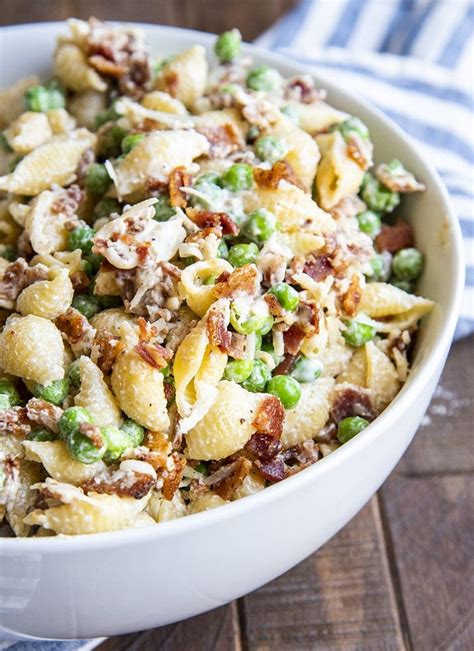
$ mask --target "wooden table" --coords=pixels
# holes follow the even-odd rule
[[[454,345],[439,387],[417,437],[392,475],[371,502],[336,536],[314,555],[278,579],[240,600],[211,612],[180,623],[145,632],[108,639],[99,647],[101,651],[137,650],[172,651],[240,651],[301,651],[309,649],[321,651],[381,651],[405,649],[419,651],[471,651],[474,647],[474,486],[473,401],[474,387],[473,338]],[[251,40],[296,2],[292,0],[116,0],[111,4],[102,0],[0,0],[0,24],[62,19],[70,16],[107,18],[164,23],[216,32],[238,25],[247,40]]]

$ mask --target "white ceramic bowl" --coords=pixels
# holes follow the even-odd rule
[[[312,70],[319,86],[328,89],[329,101],[337,107],[360,117],[369,126],[378,161],[399,157],[427,186],[427,192],[404,198],[403,211],[414,226],[419,246],[426,253],[427,263],[420,292],[436,301],[437,307],[422,326],[410,378],[394,401],[372,425],[336,452],[297,475],[258,494],[221,508],[148,528],[70,538],[4,539],[0,542],[0,637],[66,638],[114,635],[164,625],[215,608],[255,589],[292,567],[320,547],[356,514],[387,477],[411,441],[430,400],[447,356],[456,321],[463,283],[462,245],[459,227],[443,185],[429,161],[423,160],[406,135],[378,110]],[[65,28],[60,22],[0,28],[0,88],[33,71],[40,74],[48,72],[56,36]],[[144,25],[152,49],[158,53],[174,53],[198,42],[211,50],[214,36],[173,28]],[[248,45],[245,49],[259,61],[278,67],[284,75],[293,75],[305,67]]]

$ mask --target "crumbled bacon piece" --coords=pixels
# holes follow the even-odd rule
[[[269,434],[255,433],[250,439],[244,447],[245,450],[254,456],[260,461],[267,462],[274,458],[281,452],[282,446],[281,441]]]
[[[187,196],[180,188],[191,185],[191,178],[183,166],[175,167],[170,173],[169,178],[169,184],[170,204],[174,207],[185,208],[187,205]]]
[[[359,213],[366,209],[366,204],[356,195],[351,195],[344,197],[335,205],[329,211],[333,218],[337,220],[343,218],[355,217]]]
[[[265,294],[264,299],[268,306],[271,315],[277,317],[283,316],[285,313],[285,311],[275,295],[273,294]]]
[[[18,258],[17,260],[9,264],[6,269],[0,282],[0,300],[14,301],[24,288],[38,281],[47,279],[48,275],[48,270],[44,265],[29,266],[24,258]]]
[[[331,415],[335,422],[338,423],[345,418],[351,416],[360,416],[370,421],[374,419],[377,414],[368,391],[358,386],[344,383],[340,385],[336,388],[336,394],[331,411]]]
[[[51,209],[53,212],[65,214],[66,216],[71,217],[77,214],[81,201],[83,200],[84,194],[79,185],[73,184],[68,188],[60,192],[58,197],[52,205]],[[92,149],[87,149],[82,156],[76,172],[77,177],[80,178],[81,174],[85,174],[85,170],[82,170],[81,166],[88,166],[94,161],[94,153]]]
[[[212,487],[213,489],[222,499],[227,500],[231,499],[235,492],[242,484],[245,478],[250,472],[252,468],[252,462],[245,457],[239,456],[233,463],[232,472],[228,476],[217,482]]]
[[[285,411],[281,402],[276,396],[271,396],[264,398],[258,407],[252,424],[255,428],[258,434],[266,434],[278,439],[280,439],[282,433],[285,416]]]
[[[359,136],[354,134],[349,136],[347,144],[347,153],[350,158],[364,171],[368,170],[372,164],[373,144],[369,141],[364,140]]]
[[[138,500],[147,495],[156,481],[150,474],[135,472],[132,481],[126,477],[113,481],[108,481],[99,477],[93,477],[79,485],[86,493],[92,492],[101,494],[116,495],[120,497],[131,497]]]
[[[117,357],[124,348],[125,344],[121,340],[114,337],[109,332],[98,332],[94,338],[93,353],[94,361],[104,374],[108,374],[111,372]]]
[[[180,457],[175,453],[172,454],[174,464],[174,468],[170,471],[164,471],[162,476],[163,478],[163,485],[162,489],[163,497],[167,500],[171,500],[179,486],[183,476],[186,463],[186,459]]]
[[[230,356],[236,359],[245,359],[246,336],[238,333],[232,332],[231,335],[231,341],[229,353]]]
[[[26,412],[28,419],[56,433],[59,432],[58,423],[63,411],[60,407],[56,406],[49,402],[38,398],[31,398],[26,405]]]
[[[66,312],[55,319],[55,324],[64,335],[68,341],[73,347],[78,344],[82,344],[83,351],[89,350],[92,345],[96,330],[90,324],[86,317],[82,315],[79,311],[74,308],[69,308]]]
[[[170,358],[171,360],[172,353],[162,346],[158,344],[154,344],[141,340],[135,347],[135,350],[142,358],[146,362],[152,367],[158,369],[165,368]]]
[[[277,457],[268,461],[255,460],[254,465],[266,480],[272,483],[278,482],[286,478],[287,474],[287,469],[284,462],[281,458]]]
[[[376,177],[382,184],[393,192],[408,193],[420,191],[424,191],[426,187],[423,183],[419,182],[414,175],[410,172],[401,168],[399,172],[392,172],[387,163],[382,163],[376,168],[375,173]]]
[[[307,75],[301,75],[288,80],[287,86],[285,90],[285,99],[299,102],[307,104],[313,103],[325,99],[326,95],[326,91],[321,91],[315,88],[313,79]]]
[[[238,294],[240,295],[244,294],[252,296],[257,293],[260,284],[259,273],[255,266],[251,264],[246,264],[233,270],[224,280],[220,280],[222,275],[216,280],[215,291],[216,297],[220,298],[224,297],[231,298]]]
[[[392,226],[384,225],[381,232],[377,236],[375,240],[375,244],[378,251],[389,251],[390,253],[394,253],[403,248],[413,247],[415,242],[412,228],[408,223],[401,219],[400,219]]]
[[[210,158],[226,158],[234,152],[244,147],[245,143],[241,135],[235,125],[231,123],[227,123],[223,125],[209,126],[202,126],[197,129],[201,134],[205,136],[208,141],[210,146],[209,153]]]
[[[271,189],[277,189],[281,180],[284,180],[302,189],[305,189],[303,185],[296,175],[290,164],[285,161],[277,161],[270,170],[264,169],[257,167],[253,168],[253,173],[254,179],[259,187]]]
[[[293,354],[286,353],[283,359],[273,371],[273,375],[286,375],[291,371],[296,360],[296,355],[291,355]]]
[[[86,437],[92,442],[95,447],[100,448],[104,445],[104,441],[101,435],[99,427],[90,423],[86,422],[82,422],[79,426],[79,432]]]
[[[157,196],[162,193],[167,191],[168,187],[168,183],[150,176],[148,176],[145,182],[147,193],[152,197]],[[153,128],[156,129],[156,123]]]
[[[27,436],[31,430],[31,426],[28,421],[27,410],[23,407],[13,407],[6,410],[0,411],[0,432],[11,434],[20,438],[23,438]]]
[[[176,392],[175,387],[172,383],[165,381],[163,385],[164,395],[167,402],[168,402],[174,397],[175,393]]]
[[[344,310],[347,315],[352,316],[356,313],[359,304],[361,300],[361,290],[359,277],[355,273],[351,279],[349,287],[342,300],[342,305]]]
[[[331,258],[327,255],[318,255],[310,254],[304,264],[303,271],[315,281],[318,282],[325,280],[329,275],[334,274],[334,269],[331,263]]]
[[[285,354],[286,352],[293,356],[297,355],[301,347],[303,341],[306,335],[304,330],[297,324],[295,322],[288,330],[283,333]]]
[[[294,474],[315,463],[321,457],[319,447],[312,439],[309,439],[285,451],[281,455],[288,467],[289,464],[288,473],[290,475]]]
[[[70,275],[70,277],[74,290],[79,293],[83,293],[90,284],[90,279],[86,273],[82,270],[78,270]]]
[[[177,285],[180,277],[180,270],[172,264],[167,262],[159,262],[128,270],[122,270],[116,271],[116,281],[127,312],[156,320],[162,316],[162,312],[167,306],[168,299],[173,298],[178,299]]]
[[[239,234],[239,227],[226,212],[214,212],[206,210],[199,210],[191,208],[188,208],[187,213],[188,217],[201,229],[212,227],[220,229],[221,235],[230,235],[235,236]]]
[[[227,331],[225,314],[219,309],[213,308],[211,307],[207,316],[206,327],[210,343],[219,348],[220,352],[229,353],[231,349],[231,342],[232,340],[231,333]]]

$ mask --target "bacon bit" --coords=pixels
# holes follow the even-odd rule
[[[214,212],[206,210],[200,210],[192,208],[188,208],[186,211],[188,217],[201,229],[212,227],[219,228],[223,235],[230,235],[235,236],[239,234],[239,227],[226,212]]]
[[[373,147],[370,141],[364,141],[360,136],[350,136],[347,145],[347,154],[364,172],[372,166],[372,157]]]
[[[376,168],[375,173],[376,177],[382,184],[393,192],[408,193],[426,190],[426,186],[422,183],[418,181],[414,175],[406,170],[404,170],[400,173],[396,174],[390,171],[389,167],[386,163],[382,163]]]
[[[335,422],[338,423],[345,418],[351,416],[360,416],[370,421],[374,419],[377,414],[368,391],[355,385],[343,384],[340,388],[336,388],[336,396],[333,403],[331,411],[331,415]]]
[[[331,263],[331,258],[327,255],[321,255],[315,256],[314,254],[310,254],[310,256],[306,259],[303,270],[306,274],[310,276],[314,281],[319,282],[325,280],[329,275],[334,274],[334,269]]]
[[[58,422],[62,415],[63,411],[60,407],[56,406],[51,403],[41,399],[35,398],[31,398],[26,405],[26,414],[28,419],[50,430],[55,433],[59,432]]]
[[[285,410],[280,400],[275,396],[268,396],[260,403],[257,409],[257,412],[252,423],[258,434],[268,434],[276,439],[280,439],[282,433],[285,416]]]
[[[56,318],[54,322],[60,331],[61,330],[71,344],[77,343],[90,332],[92,328],[87,319],[77,310],[73,308],[69,308],[65,313]]]
[[[218,283],[222,283],[226,282],[230,275],[230,272],[224,271],[216,278],[216,284]]]
[[[203,126],[197,129],[198,132],[205,136],[209,143],[210,147],[209,154],[210,158],[225,158],[234,152],[244,147],[245,143],[240,133],[234,124],[230,123],[217,126]]]
[[[27,411],[25,407],[13,407],[6,410],[0,411],[0,432],[11,434],[19,438],[23,438],[27,436],[31,430],[31,426],[28,421]]]
[[[297,324],[293,324],[288,330],[283,333],[285,354],[286,352],[293,356],[297,355],[301,347],[303,341],[306,335],[304,330]]]
[[[153,197],[158,195],[168,190],[168,183],[162,181],[153,177],[148,177],[145,183],[147,192]],[[154,128],[156,128],[156,124],[154,124]]]
[[[415,242],[412,228],[408,223],[401,219],[400,219],[392,226],[384,225],[381,231],[375,240],[375,245],[379,252],[388,251],[394,253],[403,248],[413,247]]]
[[[82,483],[80,486],[86,493],[93,492],[101,494],[116,495],[120,497],[131,497],[138,500],[144,497],[150,491],[156,480],[150,474],[138,473],[134,473],[135,478],[133,482],[126,478],[120,479],[116,481],[110,481],[102,480],[98,477],[94,477]]]
[[[269,461],[263,461],[257,460],[253,463],[257,469],[268,482],[275,483],[281,481],[287,476],[287,469],[284,462],[281,458],[278,457]]]
[[[139,329],[139,339],[148,342],[157,335],[157,331],[156,327],[147,322],[144,318],[140,316],[137,320],[137,324]]]
[[[105,375],[111,372],[116,359],[125,347],[125,344],[120,339],[114,338],[109,332],[98,332],[95,337],[94,341],[95,355],[95,360],[97,365]]]
[[[325,99],[327,92],[318,90],[314,87],[314,83],[311,77],[305,76],[298,76],[289,80],[287,87],[285,90],[285,99],[291,100],[307,104],[313,103]]]
[[[231,272],[223,282],[219,280],[223,275],[218,277],[215,287],[215,294],[217,298],[231,298],[237,294],[246,294],[252,296],[256,294],[259,288],[259,272],[253,264],[245,264]]]
[[[14,301],[24,288],[38,281],[47,279],[48,275],[48,270],[42,266],[36,266],[30,267],[24,258],[19,258],[7,266],[0,283],[0,299],[4,299],[10,301]]]
[[[82,422],[79,426],[79,432],[88,438],[92,442],[95,447],[100,448],[104,445],[104,441],[101,436],[99,427],[90,423]]]
[[[152,367],[158,369],[164,368],[171,357],[171,353],[162,346],[158,344],[152,344],[142,340],[135,346],[135,350],[142,358],[146,362]]]
[[[86,288],[90,285],[90,279],[84,271],[80,270],[71,274],[70,277],[74,290],[79,293],[83,293]]]
[[[175,388],[173,384],[165,381],[163,385],[165,399],[166,399],[168,403],[174,397],[175,393]]]
[[[258,433],[253,435],[244,447],[245,450],[261,461],[267,462],[274,458],[281,452],[282,446],[281,441],[268,434],[262,434]]]
[[[138,257],[139,263],[139,265],[143,265],[145,262],[150,252],[150,248],[151,244],[150,242],[144,242],[136,247],[136,252]]]
[[[169,178],[169,185],[170,203],[172,207],[186,208],[187,204],[187,196],[180,188],[191,185],[191,176],[188,174],[183,166],[175,167],[170,173]]]
[[[366,209],[366,204],[356,195],[349,195],[351,196],[344,197],[335,205],[329,211],[333,218],[337,220],[347,217],[353,217]]]
[[[62,213],[70,217],[76,214],[79,208],[79,206],[84,197],[84,193],[77,184],[74,184],[65,190],[61,191],[60,195],[54,202],[51,207],[52,212],[58,213]],[[89,148],[83,153],[76,172],[78,178],[85,174],[84,166],[88,166],[94,161],[94,151]]]
[[[290,466],[288,470],[289,475],[295,474],[318,461],[320,457],[320,451],[319,446],[311,439],[309,439],[289,449],[282,453],[282,457],[286,463],[290,462]]]
[[[253,169],[253,174],[255,182],[262,188],[277,189],[281,180],[284,180],[304,190],[304,186],[298,178],[290,164],[285,161],[279,161],[274,164],[270,170],[263,169],[257,167]]]
[[[220,227],[208,226],[196,232],[190,234],[185,238],[185,243],[192,243],[196,242],[200,243],[212,234],[218,239],[222,239],[222,231]]]
[[[287,353],[284,358],[277,367],[273,370],[273,375],[287,375],[291,371],[296,360],[296,355],[294,355]]]
[[[231,474],[226,477],[212,486],[213,489],[222,499],[227,500],[231,499],[235,492],[242,484],[245,478],[250,472],[252,468],[252,462],[245,457],[239,456],[233,464],[233,468]]]
[[[355,273],[351,279],[350,285],[348,290],[344,296],[342,300],[342,305],[344,310],[349,316],[353,316],[356,312],[361,299],[361,290],[359,277]]]
[[[230,356],[236,359],[245,359],[246,336],[238,333],[232,332],[231,335],[231,341],[229,353]]]
[[[229,353],[231,349],[231,339],[232,341],[231,333],[226,330],[226,318],[223,312],[217,309],[211,309],[208,314],[206,322],[207,333],[211,344],[217,347],[222,352]]]
[[[171,472],[165,471],[163,473],[163,485],[162,489],[163,497],[170,502],[178,488],[183,476],[186,463],[186,459],[178,456],[177,453],[172,453],[171,457],[173,458],[174,464],[174,468]]]
[[[284,315],[285,311],[275,295],[273,294],[265,294],[264,299],[268,306],[271,314],[276,317],[280,317]]]

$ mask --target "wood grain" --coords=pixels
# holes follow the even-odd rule
[[[426,478],[407,478],[395,473],[380,491],[385,525],[388,531],[400,584],[409,630],[409,635],[413,648],[417,651],[471,651],[474,646],[474,476],[466,475]]]
[[[246,626],[246,643],[251,651],[283,651],[288,649],[328,651],[337,650],[385,651],[405,648],[399,623],[392,584],[386,560],[384,539],[376,500],[374,499],[337,536],[311,557],[288,573],[243,599],[243,609]]]

